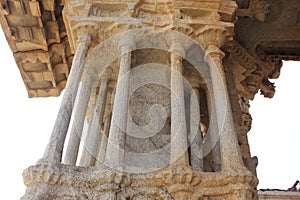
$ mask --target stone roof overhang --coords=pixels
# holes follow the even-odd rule
[[[1,0],[0,7],[0,22],[10,47],[13,52],[15,60],[19,69],[27,90],[29,97],[40,97],[59,96],[66,84],[72,61],[73,56],[71,52],[62,16],[63,2],[51,0],[43,0],[39,1],[33,0]]]

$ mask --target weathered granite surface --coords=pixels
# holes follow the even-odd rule
[[[30,97],[58,96],[66,86],[62,103],[44,156],[37,164],[25,170],[23,176],[27,189],[23,199],[210,199],[257,199],[256,157],[251,156],[247,136],[252,120],[249,110],[249,103],[259,91],[264,97],[272,98],[276,87],[268,80],[279,77],[282,60],[300,60],[299,12],[300,4],[299,0],[197,0],[158,0],[98,1],[2,0],[0,6],[0,22],[12,51]],[[265,198],[265,194],[259,192],[260,198]],[[70,138],[65,142],[69,130]],[[87,126],[87,133],[83,132]]]

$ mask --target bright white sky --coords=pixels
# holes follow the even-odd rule
[[[2,188],[1,197],[4,199],[18,199],[24,194],[25,188],[22,179],[22,170],[34,164],[41,158],[46,147],[60,105],[61,97],[57,98],[45,98],[29,99],[18,69],[1,29],[0,30],[0,59],[3,71],[0,75],[0,90],[2,95],[0,106],[0,116],[2,132],[2,138],[0,142],[1,167],[0,172],[0,188]],[[300,94],[299,89],[300,63],[291,62],[285,64],[280,77],[276,82],[276,93],[274,99],[266,99],[257,95],[254,102],[251,102],[251,112],[253,120],[253,126],[249,136],[252,155],[256,155],[259,159],[258,174],[260,181],[259,188],[279,188],[286,189],[292,185],[300,176],[300,123],[299,118],[300,108],[299,104]]]

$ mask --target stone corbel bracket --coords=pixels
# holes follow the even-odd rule
[[[270,4],[269,4],[268,0],[250,0],[248,8],[239,9],[236,11],[236,15],[239,17],[244,17],[242,16],[249,17],[260,22],[264,22],[267,14],[269,13]]]
[[[271,74],[278,74],[274,72],[276,66],[276,62],[272,61],[273,60],[268,61],[264,61],[259,58],[253,56],[243,47],[235,41],[231,41],[224,45],[223,49],[230,54],[228,57],[233,68],[231,72],[234,72],[234,80],[238,90],[240,96],[249,99],[253,99],[256,93],[261,89],[261,93],[264,97],[273,98],[275,91],[275,87],[273,83],[272,83],[267,79],[275,77]]]
[[[22,0],[18,1],[0,0],[0,23],[6,38],[11,49],[27,90],[29,97],[40,97],[59,96],[61,92],[64,88],[67,80],[72,63],[73,56],[71,52],[65,26],[61,14],[63,7],[63,1],[50,1],[46,0],[36,1]]]

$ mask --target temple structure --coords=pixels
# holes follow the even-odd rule
[[[256,173],[257,157],[251,157],[247,136],[252,120],[248,110],[249,104],[258,91],[267,98],[273,97],[276,87],[268,80],[279,77],[282,60],[300,60],[300,0],[117,0],[88,1],[82,0],[0,0],[0,21],[30,97],[60,96],[61,91],[65,88],[59,112],[44,155],[37,163],[24,171],[23,176],[27,190],[22,199],[99,199],[116,200],[173,199],[212,200],[235,199],[242,200],[275,198],[273,194],[258,193],[256,187],[258,183]],[[294,193],[286,198],[300,199],[299,193]]]

